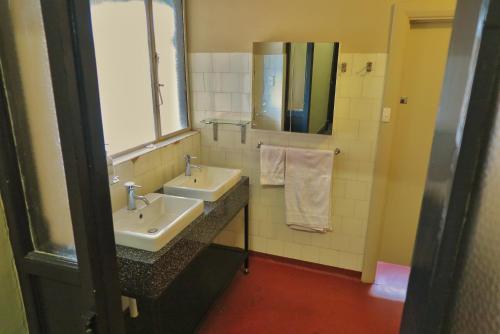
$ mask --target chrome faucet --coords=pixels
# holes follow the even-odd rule
[[[135,210],[136,208],[136,200],[142,200],[146,205],[150,205],[150,201],[144,196],[136,195],[135,191],[137,188],[141,188],[143,186],[137,185],[131,181],[124,183],[127,193],[127,209],[130,210]]]
[[[197,159],[197,157],[194,157],[188,154],[187,153],[184,157],[185,161],[185,176],[191,176],[191,168],[194,168],[201,169],[201,167],[196,165],[191,164],[191,160],[193,159]]]

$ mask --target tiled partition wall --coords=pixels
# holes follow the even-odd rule
[[[199,121],[208,117],[250,120],[251,96],[250,80],[251,74],[251,54],[241,53],[191,53],[190,58],[190,69],[193,127],[201,129],[202,163],[211,165],[241,168],[244,174],[250,177],[251,188],[250,211],[250,248],[256,251],[349,269],[361,271],[362,265],[377,137],[378,133],[386,58],[386,54],[342,54],[339,61],[347,63],[347,72],[338,74],[338,81],[334,120],[334,136],[249,130],[246,143],[241,145],[239,128],[230,125],[220,126],[218,142],[213,140],[211,126],[205,126]],[[296,147],[333,150],[338,147],[343,152],[334,159],[332,221],[333,232],[320,234],[292,230],[285,225],[284,188],[259,185],[259,151],[256,144],[260,141],[269,144]],[[242,244],[241,215],[220,235],[218,241],[225,244]],[[373,62],[373,71],[369,73],[364,69],[368,61]]]
[[[184,172],[184,155],[189,154],[196,156],[200,156],[200,134],[196,132],[189,132],[174,140],[167,140],[164,146],[151,150],[151,151],[136,158],[131,159],[121,158],[126,161],[115,164],[115,174],[120,177],[120,182],[109,187],[110,188],[113,212],[119,209],[126,205],[126,191],[124,185],[125,182],[132,181],[143,187],[136,191],[142,195],[147,193],[154,192],[162,187],[165,183]]]

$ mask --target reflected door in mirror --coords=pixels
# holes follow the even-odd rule
[[[253,52],[253,120],[252,127],[257,129],[320,134],[332,134],[332,128],[335,99],[336,76],[339,52],[339,43],[312,43],[274,42],[270,43],[254,43]]]

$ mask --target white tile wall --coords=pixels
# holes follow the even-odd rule
[[[120,182],[110,186],[113,213],[126,205],[126,192],[123,184],[128,181],[132,181],[143,187],[137,190],[139,194],[144,194],[154,192],[159,189],[167,182],[183,172],[184,164],[183,158],[185,154],[190,154],[196,156],[200,156],[200,148],[201,138],[200,133],[191,133],[184,136],[184,138],[134,159],[126,161],[115,166],[115,174],[119,176]]]
[[[256,251],[360,271],[362,266],[364,243],[373,173],[375,148],[378,133],[386,54],[341,54],[340,62],[347,62],[347,73],[338,73],[338,85],[334,121],[334,136],[295,134],[254,130],[249,130],[246,144],[241,144],[239,128],[229,125],[220,127],[218,142],[213,141],[211,126],[205,127],[198,122],[206,117],[250,119],[251,101],[250,88],[251,54],[233,53],[190,53],[190,70],[193,104],[192,116],[194,120],[193,126],[201,131],[201,149],[202,163],[218,166],[241,168],[244,174],[250,177],[251,188],[250,209],[250,248]],[[332,150],[338,146],[343,153],[336,157],[334,165],[332,219],[333,233],[317,234],[292,230],[286,226],[283,187],[262,187],[259,183],[259,152],[256,147],[258,141],[278,145]],[[240,213],[216,241],[226,244],[242,244],[242,217]],[[364,68],[368,61],[373,62],[373,71],[367,74]],[[201,72],[204,79],[204,86],[200,82]]]
[[[239,120],[241,119],[250,120],[250,105],[251,101],[250,90],[250,54],[244,53],[191,53],[189,57],[190,80],[192,101],[192,119],[193,127],[198,128],[202,119],[209,118],[227,118]]]

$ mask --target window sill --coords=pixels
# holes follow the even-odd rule
[[[147,146],[122,155],[113,159],[113,165],[115,166],[125,162],[139,157],[143,155],[162,148],[171,144],[174,144],[184,139],[195,135],[199,133],[198,131],[188,131],[178,135]]]

